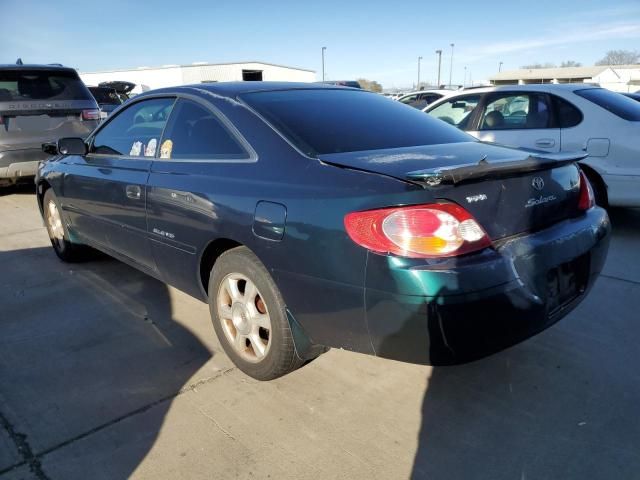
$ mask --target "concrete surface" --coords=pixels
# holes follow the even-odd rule
[[[538,336],[504,352],[468,365],[437,369],[388,361],[341,351],[331,351],[295,373],[267,384],[254,381],[234,368],[216,341],[205,305],[112,259],[104,258],[72,266],[59,262],[51,250],[30,188],[0,192],[0,480],[35,479],[311,479],[324,478],[339,479],[521,479],[554,478],[607,479],[640,477],[640,258],[636,252],[640,237],[640,210],[613,211],[614,236],[605,272],[588,299],[567,318]]]

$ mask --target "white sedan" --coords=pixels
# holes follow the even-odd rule
[[[400,102],[418,109],[423,109],[434,102],[446,96],[451,94],[454,90],[436,89],[432,89],[430,90],[424,90],[411,92],[400,96],[396,99]]]
[[[480,88],[457,92],[427,106],[424,111],[465,131],[482,141],[491,142],[551,152],[584,150],[590,155],[582,162],[585,172],[591,181],[599,205],[626,206],[640,206],[640,103],[622,95],[590,84],[540,84],[536,85],[516,85]]]

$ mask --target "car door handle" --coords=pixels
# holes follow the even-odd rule
[[[127,198],[135,200],[140,200],[141,198],[141,190],[140,186],[134,185],[127,185],[126,188],[126,194]]]
[[[549,148],[555,146],[555,140],[553,139],[537,139],[535,143],[536,146]]]

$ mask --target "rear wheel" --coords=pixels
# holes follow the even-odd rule
[[[43,200],[43,215],[48,234],[52,245],[57,256],[62,260],[66,262],[74,262],[82,260],[85,256],[85,249],[82,245],[78,245],[71,242],[67,228],[62,218],[60,205],[55,194],[50,187],[45,193]]]
[[[609,207],[608,200],[608,195],[606,186],[601,176],[597,173],[589,168],[583,168],[582,169],[587,177],[592,188],[594,194],[594,198],[597,205],[605,209]]]
[[[215,331],[225,351],[236,366],[249,376],[259,380],[270,380],[286,374],[302,366],[303,362],[297,356],[290,327],[286,315],[286,307],[278,289],[265,267],[253,253],[245,247],[237,247],[222,254],[216,262],[212,270],[209,283],[209,299],[210,311]]]

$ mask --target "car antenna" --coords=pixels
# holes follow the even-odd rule
[[[23,65],[23,62],[21,58],[18,58],[16,61],[16,65]]]

